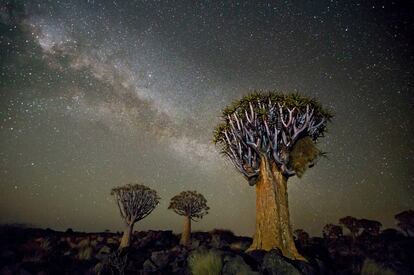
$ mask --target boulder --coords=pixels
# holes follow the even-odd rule
[[[261,266],[264,256],[268,253],[264,250],[251,250],[253,251],[248,251],[245,255],[250,258],[250,261],[248,262],[252,262],[257,266]]]
[[[108,238],[107,240],[107,244],[118,244],[118,241],[116,239],[112,238]]]
[[[97,253],[96,252],[95,258],[96,258],[101,261],[105,261],[107,259],[111,252],[111,248],[105,245],[106,246],[101,247]]]
[[[299,270],[300,270],[303,275],[318,275],[319,273],[317,269],[318,268],[315,268],[310,264],[306,262],[302,261],[293,261],[293,265]]]
[[[6,249],[0,251],[0,259],[3,261],[7,263],[14,263],[16,260],[16,253],[10,250]]]
[[[252,239],[250,238],[239,238],[239,239],[235,241],[230,244],[230,247],[232,250],[245,251],[249,248],[252,242]]]
[[[243,259],[242,257],[238,255],[230,256],[226,255],[224,258],[224,265],[222,271],[222,275],[254,275],[259,274],[258,272],[254,272],[250,267]]]
[[[156,265],[159,268],[157,269],[162,269],[167,266],[170,260],[170,253],[167,251],[153,251],[150,258],[152,263]]]
[[[263,259],[263,261],[261,267],[261,271],[266,274],[273,275],[301,275],[301,272],[292,264],[287,259],[277,252],[277,250],[271,250],[270,252],[266,253],[266,254]]]
[[[211,247],[215,248],[220,249],[220,248],[229,247],[229,243],[223,238],[218,234],[213,234],[211,237],[211,241],[210,243]]]
[[[190,248],[193,249],[197,249],[200,245],[200,240],[194,239],[195,240],[191,240],[191,243]]]
[[[149,272],[153,272],[157,271],[157,266],[149,259],[147,259],[143,264],[143,271],[148,273]]]

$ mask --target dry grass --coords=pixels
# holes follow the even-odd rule
[[[210,250],[205,252],[197,252],[193,254],[189,257],[189,266],[192,274],[197,275],[221,275],[221,270],[223,265],[222,260],[220,255]]]
[[[361,275],[396,275],[396,273],[390,269],[383,267],[379,266],[375,261],[368,259],[366,259],[361,270]]]

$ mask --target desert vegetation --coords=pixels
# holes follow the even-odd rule
[[[159,202],[159,198],[156,191],[151,189],[146,186],[138,184],[128,184],[128,185],[117,187],[112,189],[111,193],[115,198],[122,218],[125,224],[125,228],[123,236],[119,248],[121,249],[129,246],[131,237],[133,230],[134,225],[137,221],[141,220],[150,214],[155,208]]]
[[[321,230],[321,236],[312,237],[303,229],[294,229],[294,240],[299,253],[305,257],[308,263],[284,257],[276,248],[270,251],[259,250],[247,251],[253,241],[251,237],[236,236],[229,230],[213,230],[209,232],[193,232],[191,245],[186,246],[180,245],[180,234],[175,234],[171,231],[133,231],[129,247],[119,250],[119,246],[122,240],[123,232],[82,233],[71,230],[60,232],[49,229],[41,229],[27,228],[21,225],[3,225],[0,229],[0,274],[183,274],[334,274],[411,274],[414,269],[414,256],[412,252],[414,245],[414,238],[403,231],[392,228],[380,229],[377,233],[364,229],[364,219],[353,218],[357,221],[354,235],[346,226],[338,222],[326,225]],[[403,226],[413,226],[412,222]]]
[[[185,191],[175,196],[171,199],[170,204],[168,208],[172,210],[179,215],[184,216],[184,223],[183,232],[181,236],[180,244],[185,245],[189,245],[191,241],[191,221],[197,221],[203,218],[204,215],[208,214],[209,207],[207,205],[207,201],[203,195],[194,191]]]
[[[283,255],[292,259],[307,260],[297,251],[293,238],[288,204],[287,183],[289,178],[296,175],[301,177],[308,167],[312,167],[317,159],[323,153],[316,147],[315,142],[324,135],[327,125],[332,115],[315,100],[295,94],[286,95],[273,92],[267,93],[252,93],[235,102],[224,109],[222,115],[222,121],[215,129],[214,141],[223,155],[230,159],[239,172],[247,179],[248,183],[256,188],[256,229],[250,250],[266,250],[279,249]]]

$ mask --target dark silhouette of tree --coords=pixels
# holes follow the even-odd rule
[[[363,230],[362,233],[362,234],[366,234],[376,236],[380,233],[380,229],[382,226],[383,225],[379,222],[374,220],[363,219],[359,219],[358,221],[359,227]]]
[[[397,226],[404,232],[405,232],[407,236],[409,236],[414,233],[414,211],[412,210],[406,210],[395,215],[395,218],[398,222]]]
[[[168,209],[172,209],[176,213],[185,217],[184,224],[183,232],[181,236],[180,244],[185,245],[189,245],[191,238],[191,221],[197,221],[203,218],[204,215],[208,214],[209,207],[207,205],[207,201],[203,195],[194,191],[184,191],[179,194],[173,197],[170,202]]]
[[[350,232],[353,239],[355,239],[359,233],[360,231],[360,226],[359,221],[358,219],[351,216],[347,216],[345,217],[340,219],[339,222],[339,223],[347,228]]]
[[[307,168],[313,166],[321,152],[315,145],[316,140],[323,135],[331,116],[317,101],[295,94],[286,95],[270,92],[272,93],[254,93],[244,97],[224,109],[222,116],[222,122],[216,127],[214,135],[214,142],[220,149],[223,155],[227,156],[252,186],[256,185],[256,229],[252,244],[249,250],[262,249],[268,251],[275,248],[280,249],[285,256],[294,259],[306,260],[298,253],[293,238],[288,207],[287,184],[288,178],[295,175],[301,177]]]
[[[121,249],[129,246],[131,237],[133,230],[134,225],[137,221],[141,220],[150,214],[155,208],[158,205],[160,197],[159,198],[156,191],[146,186],[138,184],[128,184],[128,185],[117,187],[112,189],[111,194],[115,197],[121,216],[125,223],[125,229],[120,244],[119,248]]]
[[[322,233],[323,233],[323,237],[328,240],[336,240],[343,236],[343,231],[341,226],[332,224],[328,224],[324,226]]]

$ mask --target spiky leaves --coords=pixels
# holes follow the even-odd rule
[[[313,143],[326,132],[326,126],[332,115],[315,100],[295,94],[286,95],[278,93],[270,92],[268,93],[253,93],[242,98],[224,109],[221,123],[215,128],[213,141],[219,146],[222,153],[228,157],[239,171],[249,180],[249,184],[253,185],[259,174],[260,161],[263,156],[274,161],[283,174],[288,177],[296,174],[301,176],[305,170],[304,165],[312,165],[316,157],[321,154]]]
[[[118,205],[121,217],[123,218],[128,225],[132,224],[144,218],[150,214],[155,208],[159,203],[160,197],[158,196],[156,191],[144,185],[136,184],[128,184],[128,185],[117,187],[112,189],[111,193],[115,198]]]
[[[200,219],[205,215],[208,214],[209,207],[207,205],[207,201],[203,195],[195,191],[184,191],[179,194],[173,197],[170,202],[168,209],[171,209],[178,214],[184,216],[191,218],[191,220],[196,221]]]

